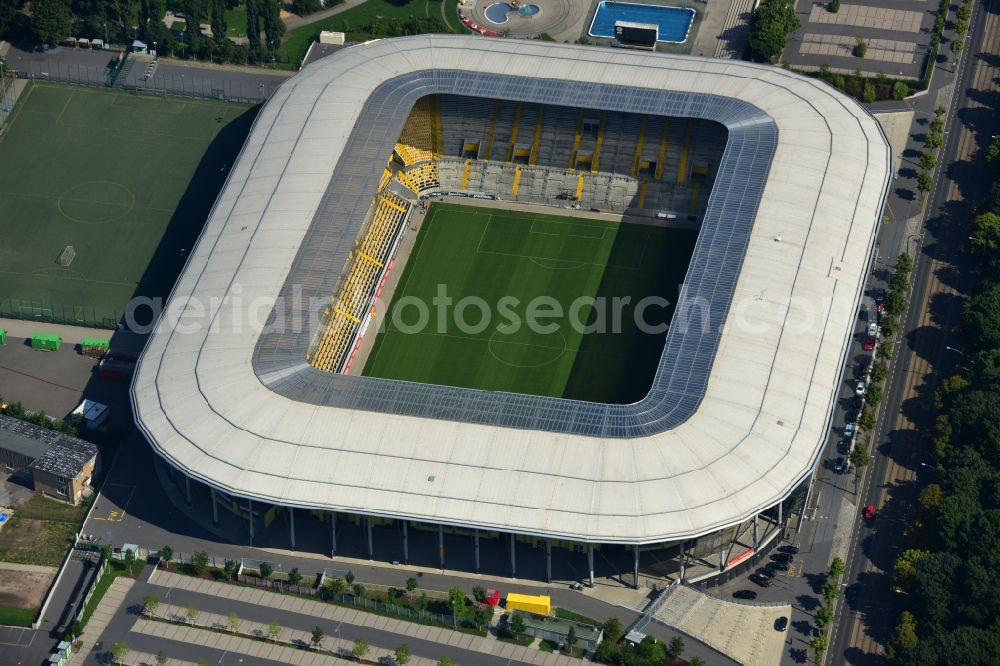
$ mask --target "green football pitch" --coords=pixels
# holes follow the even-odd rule
[[[364,375],[434,384],[624,404],[641,399],[649,390],[673,308],[658,302],[642,311],[642,321],[661,330],[636,325],[636,305],[645,297],[656,296],[674,304],[692,254],[697,233],[644,225],[435,203],[428,211],[365,368]]]
[[[109,90],[34,83],[23,93],[0,140],[0,161],[4,173],[0,188],[0,315],[114,328],[133,296],[162,297],[168,293],[248,132],[255,112],[249,106],[210,101],[140,96]],[[59,262],[65,247],[72,246],[76,255],[67,267]]]

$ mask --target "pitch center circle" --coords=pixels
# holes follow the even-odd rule
[[[497,361],[511,367],[522,368],[537,368],[556,362],[566,351],[566,338],[558,329],[551,333],[538,333],[524,326],[514,334],[506,335],[496,330],[489,336],[488,347],[490,353]]]
[[[113,222],[127,215],[135,207],[136,197],[130,189],[118,183],[110,181],[89,181],[69,188],[58,199],[58,210],[67,218],[80,224],[97,225]]]

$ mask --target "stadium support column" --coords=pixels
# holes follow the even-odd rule
[[[403,519],[402,524],[402,534],[403,556],[403,560],[404,564],[409,564],[408,549],[408,521]]]
[[[778,503],[778,526],[779,530],[783,530],[783,501]]]
[[[686,542],[682,540],[679,547],[680,549],[680,580],[683,581],[685,576],[686,570],[686,553],[685,548]]]
[[[191,492],[190,477],[185,474],[185,483],[186,501],[188,506],[191,506],[192,502]]]
[[[546,566],[547,582],[550,583],[552,582],[552,569],[551,546],[551,540],[547,538],[545,543],[546,557]]]
[[[329,515],[331,542],[331,557],[335,557],[337,548],[336,533],[336,512],[330,512]]]
[[[253,513],[252,500],[248,500],[248,512],[249,528],[250,542],[252,546],[254,536],[254,526]]]
[[[374,559],[373,550],[373,522],[371,517],[366,517],[367,531],[368,555],[370,561]]]
[[[211,499],[213,515],[213,525],[217,528],[219,524],[218,511],[218,507],[216,495],[214,488],[210,488]]]
[[[587,543],[588,553],[589,579],[591,589],[594,587],[594,547],[592,543]]]
[[[474,544],[475,566],[475,573],[479,574],[480,570],[480,544],[479,533],[478,529],[474,529]]]
[[[755,552],[759,548],[758,527],[758,516],[756,513],[753,518],[752,530],[753,540],[753,548]]]
[[[289,515],[290,527],[290,538],[291,548],[294,549],[296,548],[294,512],[294,507],[289,507],[288,511]]]
[[[640,547],[638,543],[633,546],[634,552],[634,587],[637,591],[639,588],[639,577],[640,555]]]
[[[445,564],[444,555],[445,551],[444,546],[444,540],[443,525],[438,525],[438,539],[439,561],[440,567],[443,571],[445,568]]]
[[[512,532],[510,535],[510,546],[511,564],[512,570],[511,577],[516,579],[516,537]]]

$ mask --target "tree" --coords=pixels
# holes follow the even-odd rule
[[[246,0],[247,39],[248,43],[248,57],[253,62],[257,62],[260,58],[260,17],[257,8],[257,4],[260,0]]]
[[[963,40],[957,39],[950,42],[950,48],[956,56],[960,55],[964,47],[964,43]]]
[[[235,612],[230,612],[227,617],[227,626],[232,633],[236,633],[240,625],[240,620],[238,616]]]
[[[666,649],[667,655],[672,658],[677,658],[682,656],[685,648],[683,637],[676,635],[669,642]]]
[[[331,597],[337,597],[346,593],[347,589],[347,583],[339,577],[333,576],[326,583],[327,590]]]
[[[120,664],[130,652],[128,645],[123,642],[114,642],[111,647],[111,654],[114,661]]]
[[[830,3],[830,11],[833,13],[839,13],[840,7],[840,0],[832,0]]]
[[[984,152],[984,158],[987,164],[991,166],[1000,166],[1000,135],[996,135]]]
[[[216,41],[221,41],[226,39],[228,29],[225,16],[226,9],[225,0],[212,0],[211,5],[211,29],[213,37]]]
[[[159,555],[159,561],[163,563],[165,569],[169,570],[169,564],[173,557],[173,550],[168,544],[160,548]]]
[[[322,7],[319,0],[292,0],[292,11],[297,14],[303,16],[319,11]]]
[[[809,646],[812,650],[817,661],[819,660],[828,647],[828,639],[824,634],[813,638],[810,642]]]
[[[270,578],[274,571],[273,567],[270,563],[266,562],[260,562],[258,569],[261,579],[267,580]]]
[[[270,639],[276,641],[282,630],[282,626],[276,619],[272,619],[268,624],[267,633]]]
[[[943,118],[936,118],[929,123],[929,130],[931,134],[940,135],[943,133],[944,127]]]
[[[575,626],[571,625],[570,626],[567,633],[566,640],[566,644],[569,649],[569,651],[572,655],[574,652],[575,645],[578,641]]]
[[[947,113],[947,109],[943,106],[939,106],[934,109],[934,114],[936,118],[941,118]]]
[[[321,627],[317,625],[313,629],[311,635],[311,644],[314,648],[318,649],[320,648],[325,635]]]
[[[195,624],[196,620],[199,615],[199,611],[194,605],[193,603],[189,603],[186,609],[185,614],[187,621],[191,624]]]
[[[696,656],[688,661],[688,666],[706,666],[706,665],[703,659],[697,656]]]
[[[356,639],[353,644],[352,650],[354,654],[358,660],[362,660],[369,651],[369,646],[364,640],[360,639]]]
[[[297,586],[301,583],[302,579],[302,575],[297,567],[293,567],[289,572],[288,576],[288,580],[289,584]]]
[[[898,81],[893,84],[892,95],[894,100],[900,101],[906,98],[909,94],[909,86],[904,82]]]
[[[418,598],[413,601],[413,608],[419,612],[423,612],[428,608],[429,604],[429,599],[426,593],[422,592]]]
[[[620,620],[616,617],[612,617],[605,621],[602,626],[604,636],[604,640],[608,640],[615,644],[624,634],[624,628]]]
[[[238,571],[238,565],[236,561],[232,560],[226,560],[223,569],[223,573],[226,579],[231,581],[236,575]]]
[[[833,601],[840,595],[840,588],[839,584],[832,582],[826,582],[821,587],[820,592],[827,606],[832,605]]]
[[[876,422],[873,410],[865,408],[859,416],[857,424],[860,429],[870,432],[874,429]]]
[[[69,3],[64,0],[34,0],[32,3],[31,28],[39,42],[52,45],[56,45],[70,35],[72,31],[72,24]]]
[[[83,625],[80,620],[74,619],[71,624],[70,629],[70,635],[74,640],[82,634],[83,630]]]
[[[866,391],[866,402],[876,406],[881,400],[883,396],[883,392],[880,386],[874,385],[876,386],[869,386]]]
[[[448,595],[449,600],[448,602],[450,607],[456,618],[464,617],[466,613],[466,597],[464,592],[459,588],[455,587],[450,589]]]
[[[474,599],[479,603],[483,603],[486,598],[486,592],[484,588],[477,585],[472,588],[472,594]]]
[[[774,62],[780,55],[787,45],[789,35],[799,28],[801,23],[795,13],[793,6],[785,0],[763,0],[751,18],[748,40],[748,49],[751,59],[758,62]]]
[[[132,549],[126,549],[124,552],[123,558],[127,569],[130,575],[135,575],[134,569],[136,562],[136,552]]]
[[[835,580],[840,578],[846,572],[846,566],[842,559],[838,557],[834,557],[831,563],[827,574],[829,578]]]
[[[450,657],[446,656],[442,656],[437,662],[437,666],[455,666],[454,661]]]
[[[418,580],[414,577],[410,577],[406,579],[405,587],[407,592],[411,594],[418,588]]]
[[[518,613],[515,612],[510,614],[509,625],[511,632],[516,636],[524,633],[526,629],[526,624],[524,618]]]
[[[166,666],[168,659],[164,650],[160,649],[156,656],[156,662],[157,666]]]
[[[986,211],[974,217],[971,232],[971,249],[977,257],[985,272],[995,275],[1000,274],[996,269],[1000,266],[1000,214],[992,211]]]
[[[891,659],[899,659],[904,657],[917,647],[919,640],[916,633],[917,625],[915,617],[908,611],[903,611],[886,647],[886,654]]]
[[[394,650],[394,659],[397,666],[404,666],[409,662],[411,655],[409,648],[405,643]]]
[[[199,576],[203,574],[207,571],[209,563],[209,556],[204,550],[193,553],[191,564],[191,568],[194,574]]]
[[[352,571],[349,570],[345,575],[344,579],[349,586],[354,584],[355,577]]]
[[[860,58],[864,58],[867,50],[867,42],[861,36],[857,36],[853,53],[856,57]]]
[[[907,549],[899,554],[894,563],[893,568],[893,572],[897,585],[908,589],[912,585],[920,560],[927,555],[926,551],[914,549]]]
[[[832,619],[833,615],[831,608],[827,606],[823,606],[815,613],[815,620],[816,626],[822,629],[828,625]]]
[[[941,134],[933,133],[929,133],[925,138],[924,145],[926,149],[931,150],[935,150],[941,147],[943,143],[943,138]]]
[[[917,179],[917,190],[923,194],[929,193],[932,188],[932,177],[926,172],[919,172]]]
[[[870,457],[864,445],[860,443],[858,443],[850,454],[849,459],[850,463],[859,469],[865,467],[870,461]]]
[[[352,590],[355,597],[361,598],[365,598],[366,590],[362,584],[358,583],[353,586]]]
[[[937,159],[933,153],[926,153],[921,156],[919,161],[919,165],[921,170],[927,171],[931,171],[936,167],[937,163]]]
[[[872,382],[879,383],[883,382],[887,378],[888,370],[886,364],[879,362],[871,367],[870,379]]]
[[[1000,347],[1000,284],[986,284],[979,293],[975,295],[967,301],[963,315],[963,327],[974,345],[983,348],[995,348]]]
[[[151,594],[144,597],[141,602],[143,614],[149,616],[154,614],[159,604],[158,598],[154,595]]]
[[[939,484],[933,483],[926,486],[921,492],[918,500],[922,508],[929,511],[937,508],[940,504],[943,498],[943,492]]]

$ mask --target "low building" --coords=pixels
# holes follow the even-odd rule
[[[93,444],[81,439],[9,417],[0,415],[0,459],[6,471],[24,479],[37,491],[54,498],[74,504],[79,502],[89,490],[98,460],[98,448]]]
[[[593,653],[602,639],[603,633],[603,627],[556,617],[539,615],[526,612],[516,611],[510,615],[518,615],[524,620],[525,632],[533,637],[552,642],[560,646],[565,646],[572,627],[576,640],[574,646],[588,654]]]

